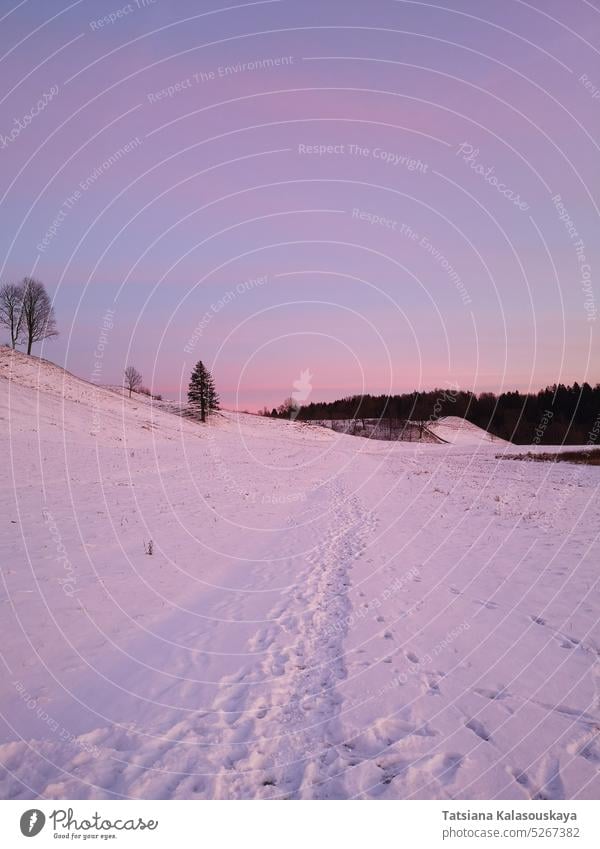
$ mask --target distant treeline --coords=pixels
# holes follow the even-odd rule
[[[448,415],[460,416],[485,429],[494,435],[521,444],[600,444],[600,383],[593,387],[586,383],[582,385],[575,383],[572,387],[561,384],[546,388],[535,394],[522,394],[517,391],[503,393],[498,396],[492,393],[475,394],[451,389],[438,389],[428,392],[415,392],[399,395],[368,395],[347,397],[331,402],[310,403],[294,410],[294,417],[301,420],[364,418],[376,418],[407,419],[426,423]],[[289,417],[290,410],[279,409],[271,414]]]

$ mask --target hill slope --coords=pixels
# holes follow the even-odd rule
[[[323,797],[550,798],[598,796],[599,651],[598,598],[598,469],[495,460],[496,444],[414,446],[406,443],[378,443],[299,424],[225,413],[203,426],[80,380],[49,363],[0,350],[0,410],[3,445],[0,636],[4,672],[0,692],[0,796],[11,798],[231,798]]]
[[[509,443],[502,439],[494,436],[482,428],[463,418],[455,416],[444,416],[429,424],[429,428],[433,433],[446,442],[455,445],[476,447],[487,444],[492,444],[498,448]]]

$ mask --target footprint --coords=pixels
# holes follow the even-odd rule
[[[508,697],[509,695],[504,685],[499,685],[499,689],[495,689],[475,688],[474,693],[482,697],[492,700],[497,700]]]
[[[465,722],[465,726],[475,734],[482,740],[486,742],[491,742],[491,736],[490,734],[482,723],[475,719],[471,719]]]
[[[600,767],[600,748],[598,745],[600,732],[594,729],[591,733],[586,734],[583,738],[571,743],[566,747],[569,754],[578,756],[583,758],[590,763],[597,767]]]
[[[514,779],[519,785],[527,790],[531,790],[531,783],[527,773],[516,768],[511,767],[507,767],[507,771]]]
[[[571,650],[576,648],[580,645],[580,641],[562,634],[557,634],[556,638],[559,643],[560,647],[567,650]]]
[[[594,744],[594,741],[589,741],[580,748],[577,754],[584,759],[598,767],[600,767],[600,752]]]
[[[381,783],[384,785],[389,785],[394,779],[399,774],[406,771],[410,763],[395,756],[379,758],[376,762],[377,767],[381,769],[384,773]]]
[[[458,771],[463,761],[463,757],[459,754],[449,753],[445,754],[441,753],[432,758],[428,766],[429,770],[437,779],[441,783],[445,785],[451,784],[455,779]]]
[[[541,800],[564,799],[565,795],[564,786],[561,778],[559,762],[555,756],[548,755],[545,760],[540,771],[539,789],[533,798]]]
[[[438,680],[435,674],[426,675],[426,682],[427,686],[426,693],[430,695],[441,695],[440,686],[439,688]]]
[[[545,619],[536,616],[530,615],[530,619],[536,624],[537,624],[541,626],[545,626],[547,624]]]
[[[482,606],[487,609],[491,609],[492,610],[497,609],[498,605],[494,602],[488,601],[476,600],[476,603],[480,604]]]
[[[595,726],[595,717],[584,711],[564,705],[554,705],[542,702],[538,702],[537,700],[532,700],[533,703],[545,709],[545,710],[558,713],[569,718],[577,718],[582,724],[587,725],[591,724]]]

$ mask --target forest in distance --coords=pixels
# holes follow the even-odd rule
[[[505,392],[498,395],[488,392],[477,394],[467,391],[452,389],[436,389],[426,392],[414,392],[395,395],[354,395],[330,402],[311,402],[294,410],[294,417],[299,420],[362,419],[377,418],[426,422],[450,415],[462,417],[498,437],[519,444],[549,444],[596,445],[600,432],[600,384],[575,383],[571,386],[553,385],[535,393]],[[288,418],[293,403],[291,399],[269,415]]]

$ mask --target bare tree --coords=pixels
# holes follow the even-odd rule
[[[299,410],[299,406],[293,397],[289,396],[291,397],[286,398],[282,404],[277,408],[277,412],[278,416],[283,417],[293,417],[295,418]]]
[[[20,287],[22,291],[22,328],[27,344],[27,354],[31,353],[32,344],[58,335],[52,304],[43,284],[33,278],[24,278]]]
[[[133,366],[129,366],[124,370],[125,384],[126,388],[129,390],[129,397],[131,397],[132,391],[136,390],[141,386],[142,380],[142,374]]]
[[[23,326],[23,288],[15,284],[5,284],[0,289],[0,325],[8,328],[10,335],[11,345],[13,349],[20,343]]]

